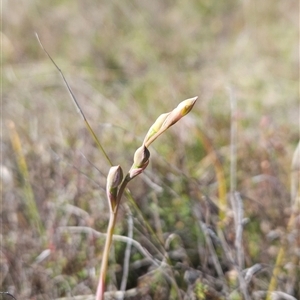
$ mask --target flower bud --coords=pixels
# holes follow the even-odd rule
[[[192,109],[198,97],[194,97],[183,101],[170,113],[168,117],[163,124],[161,128],[162,131],[164,131],[180,120],[183,117],[189,113]]]
[[[150,128],[144,140],[143,144],[147,147],[159,136],[170,127],[177,122],[184,116],[189,113],[192,109],[198,97],[192,97],[194,98],[187,99],[183,101],[173,110],[171,112],[160,115],[153,125]]]
[[[122,169],[119,164],[118,166],[114,166],[110,168],[107,178],[107,189],[115,188],[119,186],[119,185],[122,181],[123,177],[123,173]]]
[[[127,176],[128,176],[127,179],[130,180],[137,176],[137,175],[141,174],[143,170],[147,167],[149,163],[150,153],[148,149],[143,144],[141,147],[137,149],[134,155],[134,161],[132,166]]]
[[[148,145],[150,145],[152,141],[153,141],[156,139],[156,135],[159,131],[161,128],[161,127],[169,115],[171,113],[163,113],[165,114],[161,114],[150,128],[148,131],[147,135],[145,137],[143,144]]]
[[[122,181],[123,179],[123,173],[122,168],[118,165],[119,166],[114,166],[110,168],[107,178],[107,183],[106,188],[107,196],[110,208],[110,210],[114,210],[116,204],[117,198],[118,187]]]
[[[150,153],[148,149],[143,145],[137,149],[134,155],[134,161],[133,166],[137,168],[141,168],[147,163],[148,163],[150,157]]]
[[[194,105],[198,98],[198,96],[191,98],[185,100],[180,103],[179,104],[176,109],[180,110],[181,112],[182,117],[189,113],[192,109]]]

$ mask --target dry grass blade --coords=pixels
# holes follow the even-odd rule
[[[151,261],[154,265],[158,267],[160,265],[158,261],[152,257],[152,256],[140,243],[135,240],[128,237],[117,235],[113,235],[112,239],[115,241],[118,241],[126,243],[130,242],[141,254],[151,260]],[[65,226],[63,227],[58,227],[58,230],[63,231],[69,231],[75,233],[84,233],[91,234],[97,237],[102,237],[106,238],[108,234],[99,232],[89,227],[81,226]]]
[[[220,221],[219,225],[223,228],[225,221],[226,217],[225,210],[227,206],[227,194],[226,181],[224,172],[222,164],[219,158],[217,153],[208,137],[204,134],[204,132],[197,128],[195,130],[197,136],[199,137],[203,144],[208,155],[211,155],[212,159],[212,163],[214,167],[216,174],[218,185],[218,196],[219,202],[218,200],[219,212],[219,217]]]
[[[294,152],[292,160],[291,171],[291,201],[292,205],[295,209],[300,208],[300,141],[299,141],[295,151]]]
[[[200,227],[202,232],[204,233],[206,243],[210,253],[214,266],[219,278],[223,281],[224,289],[227,294],[229,290],[229,288],[227,285],[225,277],[220,263],[212,242],[207,226],[201,220],[203,219],[201,213],[200,207],[197,205],[195,205],[193,211]]]
[[[37,33],[36,32],[36,37],[41,47],[53,64],[59,72],[64,82],[76,108],[79,114],[80,114],[84,121],[88,130],[92,136],[96,144],[111,166],[113,165],[111,161],[99,140],[91,127],[80,106],[73,92],[64,75],[62,71],[58,66],[42,44]]]
[[[18,133],[15,127],[15,125],[12,121],[8,121],[7,124],[9,130],[11,142],[13,149],[16,155],[18,168],[21,175],[23,179],[23,187],[26,201],[25,201],[27,209],[26,209],[29,221],[32,225],[34,229],[36,227],[41,237],[43,237],[44,228],[39,214],[31,184],[30,183],[29,173],[26,161],[22,151],[22,146],[20,138]]]
[[[261,271],[263,268],[261,264],[256,264],[251,267],[245,270],[245,280],[247,284],[249,284],[254,275]]]
[[[7,292],[0,292],[0,294],[6,295],[12,297],[13,299],[17,300],[11,293]]]
[[[253,294],[253,299],[255,300],[259,300],[265,298],[267,295],[267,299],[274,300],[297,300],[296,298],[283,292],[279,291],[274,291],[268,294],[267,292],[263,291],[255,291]]]
[[[105,300],[111,300],[120,299],[126,297],[126,298],[137,297],[139,296],[139,290],[135,288],[133,289],[131,289],[124,292],[120,291],[111,291],[105,292],[104,297],[105,295]],[[94,300],[96,296],[92,295],[82,295],[84,296],[78,295],[80,296],[76,296],[72,297],[72,300]],[[65,298],[58,298],[54,300],[67,300],[71,299],[68,297],[63,297]]]
[[[234,196],[235,199],[237,212],[236,213],[237,217],[236,222],[237,220],[236,229],[236,236],[235,243],[237,262],[240,270],[243,270],[244,266],[244,260],[243,239],[243,217],[244,213],[243,206],[243,201],[239,193],[235,191]]]
[[[236,190],[237,186],[236,180],[237,166],[237,131],[236,108],[236,98],[233,91],[232,87],[229,88],[230,103],[231,117],[230,140],[230,199],[233,212],[234,216],[235,226],[236,231],[237,229],[238,223],[237,216],[238,212],[237,203],[237,199],[236,199],[234,194]]]
[[[130,209],[129,209],[128,205],[125,205],[125,208],[127,212],[128,218],[127,216],[128,222],[128,238],[130,239],[127,243],[124,257],[123,272],[122,279],[121,283],[120,288],[121,291],[125,291],[126,289],[129,271],[130,256],[131,252],[131,247],[132,243],[131,242],[133,235],[133,220]],[[123,299],[123,295],[122,297],[119,299]]]
[[[284,239],[283,243],[278,252],[271,280],[268,289],[267,300],[271,300],[272,293],[276,290],[278,279],[283,262],[286,256],[286,252],[288,245],[288,241]],[[291,207],[292,209],[291,215],[288,222],[287,227],[287,234],[289,234],[292,230],[295,225],[295,220],[296,216],[299,212],[298,210],[297,203],[299,195],[299,176],[299,172],[296,176],[296,180],[294,177],[294,173],[292,179],[291,194],[294,199],[292,199]],[[292,161],[292,171],[298,171],[299,166],[300,162],[300,141],[294,153]],[[295,256],[294,261],[297,265],[299,262],[299,257]],[[293,266],[290,271],[292,273],[296,272],[296,267]]]

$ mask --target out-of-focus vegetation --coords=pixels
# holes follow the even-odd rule
[[[133,237],[160,263],[164,254],[169,267],[163,264],[158,268],[133,245],[131,249],[127,289],[138,293],[135,299],[180,299],[179,289],[183,299],[242,299],[246,292],[251,299],[265,299],[267,290],[273,290],[272,298],[282,292],[300,299],[299,250],[299,204],[296,200],[299,164],[299,153],[295,156],[292,173],[292,161],[299,138],[299,60],[298,1],[144,1],[23,1],[9,0],[2,3],[2,79],[1,194],[1,290],[10,292],[18,299],[52,299],[95,294],[104,240],[87,228],[105,233],[108,220],[108,206],[104,189],[109,165],[97,148],[76,111],[57,71],[40,47],[35,37],[37,31],[43,44],[64,73],[90,123],[114,164],[121,164],[124,170],[130,167],[133,154],[150,126],[159,114],[169,111],[184,99],[198,95],[199,99],[192,112],[151,146],[151,161],[144,175],[137,178],[129,186],[132,196],[140,211],[125,197],[120,211],[116,234],[128,235],[128,220],[133,220]],[[119,290],[122,276],[126,244],[116,240],[112,253],[109,270],[108,290]],[[238,209],[232,207],[230,191],[238,191],[243,203],[244,221],[242,244],[236,245],[237,229],[233,218]],[[243,271],[257,264],[258,268],[255,274]],[[226,195],[226,206],[222,200],[222,188]],[[242,263],[237,266],[242,251]]]

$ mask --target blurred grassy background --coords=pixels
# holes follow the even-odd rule
[[[60,76],[38,44],[34,34],[38,33],[43,44],[64,73],[88,119],[114,164],[121,164],[125,170],[131,166],[133,152],[140,144],[149,127],[159,114],[169,111],[185,98],[200,96],[193,112],[157,141],[151,149],[152,160],[145,177],[139,178],[130,186],[134,198],[141,208],[147,221],[155,227],[155,216],[159,216],[163,234],[177,232],[183,239],[193,268],[206,269],[197,253],[198,224],[193,218],[191,196],[194,188],[192,182],[196,182],[197,189],[218,203],[217,184],[212,163],[204,143],[195,132],[200,131],[206,135],[219,156],[225,173],[227,191],[230,187],[230,90],[237,101],[236,119],[237,125],[237,189],[245,197],[245,216],[251,219],[244,233],[245,242],[246,266],[261,263],[268,267],[261,282],[255,283],[253,289],[267,289],[275,259],[291,213],[290,178],[292,156],[299,139],[299,21],[297,1],[164,1],[11,1],[3,1],[2,30],[2,116],[3,120],[2,141],[2,241],[1,245],[2,279],[2,290],[9,291],[20,299],[52,299],[65,296],[94,293],[104,239],[95,240],[87,235],[61,235],[57,227],[73,225],[90,226],[102,232],[106,231],[107,217],[107,206],[104,189],[105,179],[109,166],[94,144],[71,101]],[[30,217],[29,198],[33,198],[44,231],[39,232]],[[145,236],[151,239],[139,219],[135,224],[135,238],[141,242]],[[136,287],[138,277],[147,272],[131,270],[128,287]],[[122,265],[124,245],[116,244],[116,264]],[[118,233],[126,234],[126,214],[121,212]],[[13,149],[14,133],[19,136],[21,147],[20,153]],[[24,155],[28,170],[28,177],[20,167],[20,155]],[[52,252],[41,262],[36,258],[47,248]],[[281,291],[289,278],[287,269],[283,269]],[[153,192],[147,178],[163,188]],[[10,120],[14,123],[16,132],[8,126]],[[230,205],[226,211],[230,220]],[[226,235],[230,241],[230,228]],[[225,264],[224,272],[231,268]]]

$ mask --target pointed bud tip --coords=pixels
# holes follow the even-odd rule
[[[182,116],[180,117],[184,116],[189,113],[192,109],[194,105],[198,98],[198,96],[192,98],[190,98],[183,101],[179,103],[179,105],[173,110],[177,112]]]
[[[198,100],[198,96],[196,96],[190,99],[193,101],[194,101],[194,103]]]
[[[123,173],[122,169],[119,164],[118,166],[112,166],[109,171],[107,178],[107,185],[108,189],[115,188],[122,182],[123,178]]]

